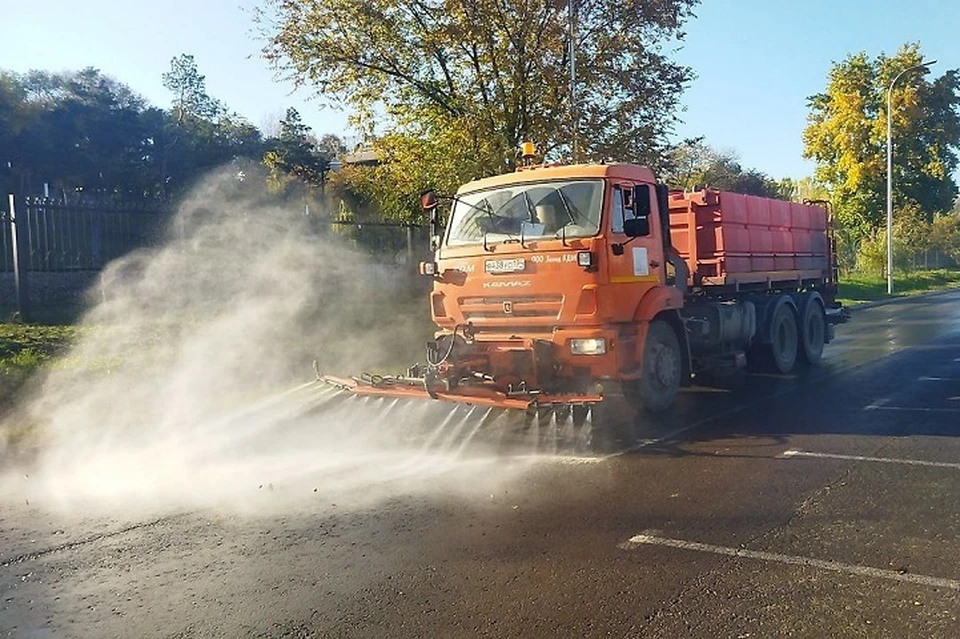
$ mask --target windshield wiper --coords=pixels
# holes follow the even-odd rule
[[[507,236],[507,239],[503,240],[503,243],[514,242],[519,242],[525,249],[524,241],[523,228],[522,223],[520,228],[521,234],[519,239],[512,234],[506,231],[498,232],[498,234]],[[488,218],[495,218],[501,220],[506,220],[510,221],[512,219],[499,215],[491,210],[488,200],[484,200],[486,207],[485,211],[487,214]],[[483,233],[483,246],[485,251],[493,251],[492,247],[489,247],[487,243],[487,236],[490,231],[484,230]],[[498,211],[503,209],[502,205],[498,210]]]
[[[485,213],[488,219],[503,219],[502,217],[493,212],[488,200],[484,199],[483,201],[483,206],[480,206],[472,204],[463,200],[457,200],[471,208]],[[482,235],[482,243],[484,251],[492,252],[493,248],[487,243],[488,230],[481,227]],[[503,233],[507,236],[513,238],[507,233]]]
[[[523,199],[527,209],[529,217],[528,224],[534,224],[536,220],[536,212],[532,202],[527,192],[523,191]],[[526,248],[524,240],[524,222],[521,221],[520,226],[520,239],[519,241],[522,248]]]
[[[506,231],[497,231],[496,234],[506,236],[506,239],[502,240],[502,243],[518,242],[525,248],[525,241],[523,227],[521,224],[520,234],[519,238]],[[487,230],[483,230],[482,240],[484,250],[490,252],[494,250],[487,242],[489,231]],[[488,217],[504,220],[511,220],[488,211]]]
[[[502,243],[517,242],[524,248],[528,248],[525,245],[525,235],[524,222],[520,221],[520,235],[519,239],[515,237],[509,232],[503,232],[502,234],[508,236]],[[529,218],[527,224],[533,224],[536,217],[536,213],[528,194],[524,191],[519,195],[522,197],[528,213]],[[501,219],[512,219],[510,218],[503,218],[503,216],[492,214]],[[484,245],[486,249],[486,231],[484,237]],[[497,210],[501,210],[504,207],[502,206]]]
[[[556,189],[560,200],[563,205],[564,209],[571,224],[576,224],[576,216],[570,206],[567,197],[561,189]]]
[[[525,191],[522,193],[524,202],[526,206],[529,217],[528,222],[533,223],[536,219],[536,212],[532,202],[527,192]]]
[[[566,231],[565,232],[566,227],[575,223],[572,221],[564,223],[554,234],[554,237],[558,237],[558,234],[561,237],[563,246],[567,246]]]
[[[487,214],[488,218],[492,218],[494,215],[492,211],[488,200],[484,199],[483,202],[485,207],[481,208],[473,205],[467,204],[471,207],[482,211]],[[482,237],[482,242],[484,251],[493,251],[489,246],[488,248],[487,239],[488,230],[482,229],[483,234]]]
[[[562,245],[567,247],[566,235],[565,231],[566,227],[572,224],[576,226],[576,221],[575,216],[569,204],[565,195],[561,189],[555,189],[563,206],[569,220],[568,222],[564,223],[558,231],[562,236]]]

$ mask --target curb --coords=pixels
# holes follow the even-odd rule
[[[910,295],[905,295],[888,299],[876,300],[867,302],[863,302],[844,307],[852,310],[862,310],[885,305],[905,302],[914,300],[960,292],[960,287],[949,288]]]

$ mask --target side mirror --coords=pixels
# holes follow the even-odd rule
[[[436,193],[431,189],[420,194],[420,204],[423,211],[428,212],[436,209],[438,205],[438,201]]]
[[[649,216],[633,218],[631,218],[624,220],[624,234],[631,238],[642,237],[649,235],[650,231]]]
[[[430,189],[420,194],[420,204],[422,209],[425,213],[429,214],[431,238],[438,238],[430,240],[434,251],[439,247],[439,238],[441,234],[441,224],[438,206],[438,198],[436,193]]]

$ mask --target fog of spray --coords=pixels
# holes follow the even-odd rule
[[[310,382],[313,359],[326,372],[345,374],[419,355],[429,319],[425,300],[403,300],[404,267],[382,266],[336,239],[337,234],[308,231],[303,214],[251,200],[232,175],[208,179],[179,209],[158,247],[137,251],[109,265],[89,295],[92,306],[83,318],[80,340],[37,383],[0,429],[30,432],[12,463],[10,449],[0,479],[0,497],[29,500],[40,507],[165,510],[209,506],[256,512],[295,503],[320,508],[332,503],[365,505],[410,491],[483,490],[519,468],[491,457],[463,456],[463,448],[481,422],[493,419],[486,409],[410,406],[391,400],[353,397]]]

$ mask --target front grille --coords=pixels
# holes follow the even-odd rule
[[[486,319],[507,319],[514,318],[555,320],[559,319],[563,304],[563,295],[536,295],[534,296],[500,297],[464,297],[457,300],[466,321],[470,321]]]

